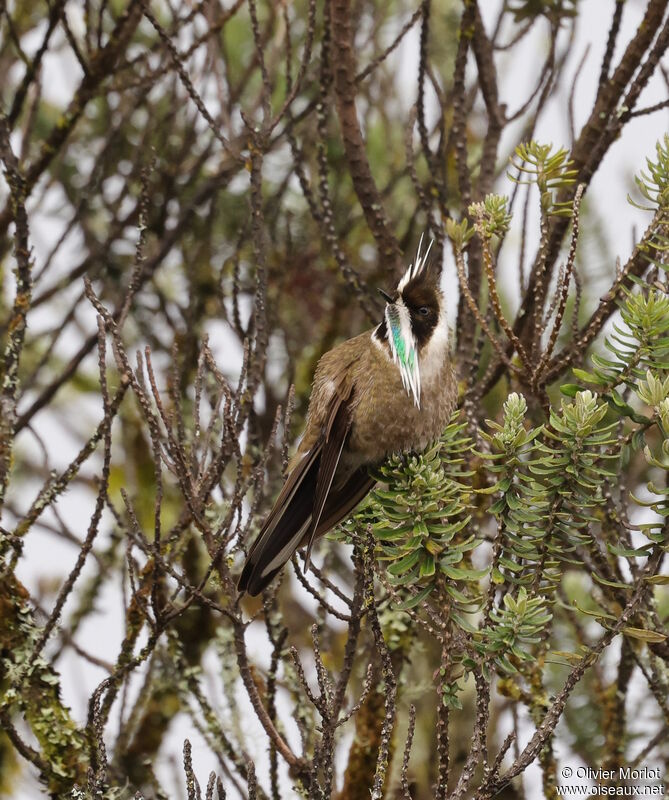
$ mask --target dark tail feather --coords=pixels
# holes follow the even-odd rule
[[[333,482],[350,428],[350,394],[333,404],[328,423],[318,441],[291,472],[250,552],[238,583],[238,590],[257,596],[289,559],[304,540],[308,547],[307,562],[314,538],[326,532],[360,501],[356,493],[360,481],[350,486],[350,479],[337,489],[333,487]],[[352,490],[355,502],[348,502]],[[369,480],[365,474],[365,483]]]
[[[324,509],[330,497],[334,478],[348,433],[350,422],[347,408],[341,404],[331,421],[326,434],[321,453],[310,524],[307,533],[307,548],[305,564],[305,569],[308,569],[311,551]]]
[[[311,522],[311,518],[318,465],[318,458],[313,469],[313,474],[305,475],[302,485],[307,487],[304,495],[300,492],[295,495],[293,502],[302,513],[291,516],[291,523],[284,525],[285,515],[261,544],[267,522],[250,553],[238,583],[239,592],[245,591],[254,596],[260,593],[273,579],[303,541]],[[341,487],[331,489],[315,532],[315,538],[322,536],[347,517],[367,494],[375,483],[374,479],[370,478],[365,467],[361,467],[352,474]],[[268,567],[285,546],[282,562],[268,570]],[[306,496],[307,500],[306,504],[299,499]]]
[[[289,478],[251,549],[238,582],[238,590],[254,596],[260,593],[271,581],[298,547],[311,520],[320,461],[320,457],[312,458],[305,456],[306,466],[298,465]],[[296,471],[301,472],[293,479]]]

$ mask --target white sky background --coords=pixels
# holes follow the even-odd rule
[[[669,129],[669,112],[664,111],[634,120],[625,127],[623,136],[613,145],[589,188],[588,201],[605,210],[602,221],[608,252],[603,254],[595,241],[583,241],[588,256],[587,269],[608,278],[613,274],[616,254],[625,262],[631,251],[632,229],[644,230],[650,216],[626,203],[625,196],[633,188],[632,175],[644,166],[645,156],[653,156],[656,141]],[[566,74],[572,77],[587,45],[591,45],[588,59],[581,74],[574,104],[577,134],[591,110],[614,3],[610,0],[582,0],[576,37]],[[501,99],[513,110],[524,101],[534,85],[543,61],[547,40],[541,26],[510,54],[497,55]],[[19,578],[36,594],[40,581],[69,574],[77,553],[57,538],[35,529],[26,540],[25,557],[20,561]],[[77,637],[80,644],[100,657],[114,661],[123,634],[119,585],[106,584],[104,594],[98,601],[99,613],[88,618]],[[66,657],[59,664],[63,678],[63,696],[77,719],[85,720],[87,699],[105,674],[78,657]],[[47,97],[65,106],[80,78],[79,68],[71,55],[46,56],[45,87]],[[191,738],[195,770],[202,784],[206,784],[208,773],[219,765],[211,762],[209,751],[183,714],[173,724],[162,752],[180,755],[184,736]],[[568,148],[570,143],[566,108],[570,85],[564,85],[541,119],[534,138]],[[390,60],[407,107],[414,101],[419,32],[416,26]],[[49,422],[48,411],[40,415],[40,425],[54,466],[67,464],[79,447],[78,441],[64,429],[55,415]],[[81,489],[70,489],[58,507],[74,532],[86,531],[92,505],[91,496]],[[627,0],[613,66],[640,21],[646,2]],[[508,294],[513,301],[517,279],[516,264],[520,222],[519,213],[503,252],[507,263]],[[186,797],[182,772],[165,758],[157,762],[157,770],[172,798]],[[38,269],[61,228],[32,224],[31,233]],[[668,96],[662,77],[657,74],[641,97],[640,108],[660,101]],[[249,708],[248,726],[257,731],[256,764],[261,783],[266,769],[265,740]],[[33,800],[41,794],[37,783],[26,774],[14,800]],[[250,656],[265,666],[269,656],[262,637],[250,638]],[[499,0],[483,0],[480,5],[489,30],[500,6]],[[91,429],[99,419],[99,409],[94,405],[76,412],[89,418]],[[40,486],[38,481],[24,488],[23,507],[32,499]],[[33,313],[29,319],[30,326],[48,325],[51,321]],[[37,447],[30,434],[23,434],[18,445],[23,448]],[[450,287],[458,283],[449,260],[445,280]],[[74,331],[68,333],[72,349],[79,347],[80,339]],[[529,770],[526,780],[536,787],[537,771]],[[289,741],[299,748],[295,730],[288,730]],[[80,321],[92,330],[95,322],[92,316]],[[497,188],[507,194],[513,187],[506,181]],[[507,133],[499,152],[505,153],[510,141]],[[68,602],[62,618],[66,619],[72,607]],[[226,707],[222,696],[217,699],[218,708]],[[67,259],[67,247],[59,257]],[[76,255],[76,240],[70,252]],[[280,696],[279,704],[286,704],[285,697]],[[220,681],[212,680],[208,685],[216,686]],[[458,297],[451,295],[453,308]],[[396,32],[388,31],[388,41]]]

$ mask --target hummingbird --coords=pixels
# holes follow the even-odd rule
[[[377,326],[334,347],[320,358],[315,372],[303,436],[289,465],[286,481],[249,552],[238,582],[238,591],[255,596],[267,586],[299,547],[307,546],[306,562],[308,566],[312,543],[348,517],[376,483],[368,472],[392,454],[423,450],[443,433],[454,409],[458,390],[451,360],[450,338],[444,297],[439,284],[440,270],[430,266],[429,254],[433,242],[422,254],[422,236],[417,253],[392,294],[379,290],[386,302],[383,318]]]

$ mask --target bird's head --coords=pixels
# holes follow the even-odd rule
[[[420,376],[419,361],[421,353],[429,342],[440,321],[443,299],[439,286],[439,276],[437,270],[431,269],[428,258],[433,242],[422,252],[422,236],[415,259],[409,266],[392,295],[380,290],[386,302],[383,320],[373,334],[377,342],[389,347],[392,358],[400,371],[404,388],[413,398],[416,406],[420,407]]]

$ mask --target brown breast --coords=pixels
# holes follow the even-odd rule
[[[348,448],[352,456],[363,456],[364,460],[372,463],[380,461],[393,452],[423,449],[438,438],[448,423],[456,402],[456,383],[447,348],[445,348],[441,368],[433,369],[428,381],[422,381],[420,409],[416,405],[403,387],[398,368],[387,356],[385,351],[370,341],[363,356],[354,366],[355,384],[354,388],[355,404],[352,428]]]
[[[292,464],[313,447],[327,424],[336,395],[352,398],[352,425],[350,437],[344,452],[341,466],[343,473],[362,464],[379,463],[391,453],[422,449],[438,438],[448,423],[456,402],[456,381],[450,361],[447,343],[436,355],[436,368],[433,354],[432,367],[421,386],[421,406],[417,408],[403,386],[398,368],[391,360],[387,350],[375,344],[371,337],[372,331],[368,331],[337,346],[322,357],[316,370],[305,431]]]

